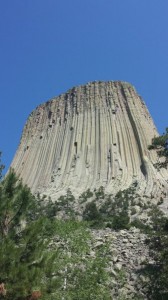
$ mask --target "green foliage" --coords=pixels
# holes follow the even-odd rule
[[[54,225],[56,234],[55,238],[59,246],[57,247],[58,259],[54,263],[56,271],[54,274],[55,285],[55,289],[52,289],[52,295],[51,299],[79,299],[98,299],[110,299],[110,291],[108,285],[109,276],[105,269],[107,266],[107,259],[108,247],[104,246],[96,252],[94,257],[89,255],[91,237],[87,222],[81,222],[73,220],[61,221],[63,220],[55,220]]]
[[[67,220],[66,222],[61,220],[55,220],[54,225],[55,232],[58,237],[63,241],[64,241],[64,246],[65,248],[70,250],[72,253],[81,254],[88,251],[88,248],[87,241],[91,238],[88,229],[88,224],[85,222],[80,222],[76,220]]]
[[[168,128],[166,128],[166,132],[162,135],[158,137],[153,138],[152,140],[152,144],[148,146],[148,148],[149,150],[156,149],[159,157],[163,157],[166,159],[162,162],[157,163],[154,165],[158,168],[165,167],[167,167],[168,163]]]
[[[91,202],[87,203],[87,204],[83,213],[83,219],[86,221],[90,221],[90,225],[91,227],[102,228],[103,226],[103,222],[101,214],[97,208],[96,204],[94,203],[96,202]]]
[[[50,232],[51,225],[49,220],[43,217],[39,217],[38,208],[34,197],[26,186],[25,187],[12,170],[8,174],[0,184],[0,284],[4,283],[5,287],[7,291],[5,299],[14,300],[27,299],[26,297],[30,296],[34,288],[38,288],[38,290],[43,291],[43,296],[47,292],[43,288],[43,282],[46,277],[45,267],[50,261],[50,270],[52,273],[52,255],[46,251],[46,247],[49,241]]]
[[[114,197],[111,195],[105,195],[103,186],[102,188],[101,186],[98,191],[95,192],[95,198],[93,198],[92,202],[87,203],[83,212],[83,219],[90,222],[91,227],[103,228],[108,227],[112,228],[116,230],[123,229],[129,229],[130,227],[130,221],[129,212],[128,212],[131,207],[135,197],[135,192],[137,184],[137,182],[134,182],[131,187],[125,190],[121,191],[118,192]],[[96,201],[105,197],[105,201],[104,202],[100,207],[99,209],[97,208]]]
[[[59,245],[57,249],[57,260],[54,261],[54,266],[56,271],[53,273],[54,289],[53,286],[53,282],[50,290],[50,294],[48,298],[53,300],[58,299],[101,299],[100,294],[102,291],[102,295],[110,295],[109,288],[105,286],[108,279],[107,271],[105,271],[106,261],[100,254],[99,258],[97,253],[95,253],[95,257],[88,256],[90,249],[89,245],[90,235],[87,229],[86,223],[69,220],[70,221],[56,221],[55,225],[57,229],[57,242],[59,239]],[[97,282],[100,277],[101,282]],[[56,247],[53,245],[54,249]],[[92,297],[95,295],[95,298]]]
[[[122,192],[118,192],[114,199],[112,199],[110,195],[109,195],[107,199],[102,205],[99,210],[97,207],[95,201],[90,202],[86,204],[85,210],[83,212],[83,219],[90,222],[90,226],[98,228],[110,227],[116,230],[123,229],[129,229],[130,225],[129,226],[130,220],[128,213],[128,209],[129,205],[128,201],[129,200],[124,198],[124,194]]]
[[[109,300],[111,299],[110,292],[108,288],[106,283],[108,279],[107,273],[105,271],[105,265],[106,267],[105,259],[102,259],[102,258],[99,253],[97,253],[96,258],[87,260],[87,261],[85,265],[85,270],[81,272],[81,270],[79,266],[75,266],[77,267],[73,270],[73,277],[74,279],[69,291],[70,297],[69,299],[78,300],[82,299],[85,300],[99,300],[103,299],[105,300]]]
[[[163,212],[156,206],[153,206],[153,207],[150,212],[149,215],[151,219],[153,231],[154,230],[158,232],[163,232],[167,231],[168,227],[168,220],[165,216]]]
[[[114,216],[112,222],[112,228],[114,228],[116,230],[125,229],[129,229],[130,227],[130,219],[127,212],[125,211],[120,212],[118,215],[116,215]]]
[[[40,205],[41,214],[42,212],[44,216],[45,215],[49,218],[54,218],[57,214],[57,213],[60,209],[57,203],[58,202],[51,202],[53,201],[49,199],[46,203],[41,203],[41,207]]]
[[[111,195],[110,194],[107,198],[107,199],[101,207],[100,210],[101,212],[106,214],[108,212],[112,214],[124,210],[122,211],[127,211],[130,206],[131,204],[132,206],[135,196],[135,191],[137,184],[137,182],[134,182],[131,187],[122,191],[119,191],[113,199]]]
[[[63,211],[68,214],[69,212],[69,214],[73,213],[73,210],[72,205],[75,200],[75,198],[70,190],[71,189],[68,189],[66,195],[62,196],[61,195],[55,204],[57,208],[58,211],[62,210]]]
[[[158,233],[160,234],[153,235],[150,239],[150,244],[149,242],[150,250],[150,257],[156,262],[153,264],[148,263],[146,267],[144,270],[144,274],[149,280],[147,284],[148,295],[148,299],[154,300],[163,299],[167,300],[168,298],[168,235],[164,233],[164,234]]]
[[[129,229],[130,227],[130,219],[127,212],[121,211],[123,212],[121,212],[116,215],[112,217],[107,219],[106,227],[113,228],[114,230]]]
[[[36,291],[41,294],[40,299],[44,300],[67,299],[103,299],[110,299],[110,292],[107,285],[108,279],[108,275],[105,269],[108,260],[104,257],[105,253],[102,249],[97,252],[94,257],[87,254],[90,252],[90,243],[91,237],[88,228],[88,223],[76,221],[72,219],[65,221],[58,220],[54,218],[49,219],[47,215],[53,215],[51,199],[43,207],[44,201],[40,199],[37,201],[26,186],[18,179],[12,169],[0,185],[0,284],[4,284],[6,294],[4,297],[0,291],[0,299],[15,300],[23,300],[34,299],[30,296]],[[69,190],[62,202],[63,207],[67,208],[74,198]],[[96,219],[99,215],[97,210],[96,215],[92,214]]]
[[[165,145],[165,143],[168,138],[168,128],[166,128],[166,132],[162,135],[158,137],[153,138],[152,143],[152,145],[156,148],[160,146],[164,147]]]
[[[133,206],[131,209],[131,215],[135,215],[136,214],[136,210]]]
[[[104,199],[105,195],[104,188],[105,187],[101,186],[100,187],[95,193],[96,199]]]
[[[81,204],[82,203],[83,203],[87,201],[87,199],[91,198],[92,196],[93,198],[93,193],[89,190],[91,189],[87,189],[86,191],[81,194],[79,198]]]
[[[75,214],[73,207],[73,206],[75,199],[75,198],[70,190],[71,189],[68,189],[66,195],[61,195],[58,199],[58,200],[53,202],[50,197],[47,199],[45,199],[43,194],[42,200],[39,194],[38,197],[38,203],[40,214],[44,215],[49,218],[56,218],[59,212],[63,212],[65,216],[73,217]]]
[[[154,300],[163,299],[168,300],[168,218],[161,212],[157,206],[153,206],[152,210],[150,212],[150,221],[151,219],[150,229],[148,232],[148,239],[147,241],[149,245],[150,253],[149,251],[150,256],[150,260],[152,260],[155,262],[153,264],[149,263],[144,270],[144,274],[148,279],[146,288],[148,292],[148,299]]]
[[[142,232],[147,233],[151,232],[151,227],[150,226],[145,224],[140,220],[137,218],[135,219],[130,223],[131,227],[135,227],[140,229]]]
[[[101,217],[100,213],[99,212],[95,203],[96,202],[91,202],[87,204],[85,209],[83,213],[83,216],[84,220],[90,221],[100,219]]]
[[[19,181],[14,172],[11,170],[4,180],[1,182],[0,189],[0,223],[1,225],[0,230],[0,234],[2,238],[6,236],[15,236],[21,225],[21,221],[27,222],[35,217],[35,214],[31,214],[31,211],[36,211],[36,204],[30,190]]]
[[[106,226],[112,228],[116,230],[125,229],[129,229],[130,227],[130,218],[128,212],[129,206],[135,192],[135,188],[133,185],[132,187],[128,189],[123,191],[119,191],[115,196],[113,199],[111,195],[109,195],[107,199],[101,207],[100,209],[100,213],[102,213],[103,219],[106,224]]]

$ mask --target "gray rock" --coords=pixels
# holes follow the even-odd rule
[[[156,151],[154,149],[152,154],[147,150],[147,146],[151,143],[152,138],[158,134],[153,121],[144,103],[136,92],[135,88],[128,83],[121,81],[98,81],[76,87],[57,97],[38,106],[31,114],[26,123],[17,152],[12,162],[11,166],[15,171],[17,175],[21,174],[23,180],[31,189],[33,193],[37,193],[44,194],[51,197],[53,201],[57,200],[61,195],[65,195],[69,187],[76,198],[89,188],[93,190],[98,188],[103,185],[106,193],[115,195],[120,189],[127,189],[135,180],[138,184],[138,198],[146,200],[145,197],[151,197],[151,186],[155,187],[152,201],[158,200],[162,193],[167,191],[168,187],[168,171],[164,170],[164,175],[160,170],[156,170],[153,166],[157,161]],[[139,205],[133,207],[139,212]],[[100,194],[99,201],[104,202]],[[127,234],[127,230],[123,230],[122,234]],[[144,172],[148,175],[144,179]],[[76,208],[81,205],[78,202]],[[28,144],[28,148],[24,147]]]
[[[122,264],[120,263],[116,263],[115,265],[115,269],[119,270],[119,272],[122,268]]]

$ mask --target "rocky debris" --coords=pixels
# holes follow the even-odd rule
[[[128,230],[112,231],[111,229],[99,230],[92,230],[93,239],[94,243],[93,248],[95,248],[97,244],[108,244],[109,248],[109,255],[108,257],[109,261],[107,271],[111,274],[112,282],[112,299],[119,299],[123,295],[125,299],[134,299],[135,295],[141,296],[143,300],[147,299],[145,295],[145,283],[147,282],[147,278],[141,274],[140,270],[144,267],[146,263],[149,259],[149,251],[148,247],[145,242],[147,237],[145,234],[141,233],[139,229],[135,228]],[[93,250],[92,253],[93,256]]]
[[[148,282],[148,278],[141,273],[147,262],[154,263],[149,256],[149,251],[148,247],[146,243],[147,235],[143,233],[138,229],[134,227],[128,230],[123,230],[115,231],[108,228],[104,229],[90,229],[92,239],[88,241],[89,250],[85,256],[82,256],[83,261],[88,258],[96,258],[97,252],[101,248],[106,247],[106,252],[107,263],[106,270],[109,275],[109,282],[108,284],[111,290],[112,299],[114,300],[127,299],[136,299],[137,296],[141,297],[137,299],[147,299],[146,292],[146,283]],[[56,238],[50,246],[54,247],[57,246],[63,248],[65,247],[64,241],[63,241]],[[69,257],[72,255],[69,253]]]

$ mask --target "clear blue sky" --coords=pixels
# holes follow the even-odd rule
[[[168,125],[168,6],[168,0],[48,0],[0,0],[0,105],[1,109],[0,126],[0,149],[3,153],[3,161],[8,167],[18,146],[22,130],[29,113],[38,105],[76,85],[82,84],[94,80],[123,80],[132,83],[145,101],[158,129],[161,134]]]

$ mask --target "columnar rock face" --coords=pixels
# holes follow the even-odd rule
[[[168,187],[168,172],[164,169],[157,171],[154,166],[158,159],[155,150],[149,151],[148,146],[151,142],[152,138],[158,134],[150,115],[144,103],[133,87],[128,83],[116,81],[103,82],[97,81],[73,88],[66,93],[54,98],[47,102],[38,106],[30,115],[24,128],[20,144],[11,166],[22,177],[24,182],[35,192],[43,193],[49,196],[53,199],[57,199],[60,194],[65,194],[69,187],[74,195],[79,195],[84,191],[88,189],[92,190],[104,185],[106,193],[114,194],[118,191],[128,188],[132,183],[137,182],[137,191],[143,197],[152,197],[156,198],[164,195]]]

